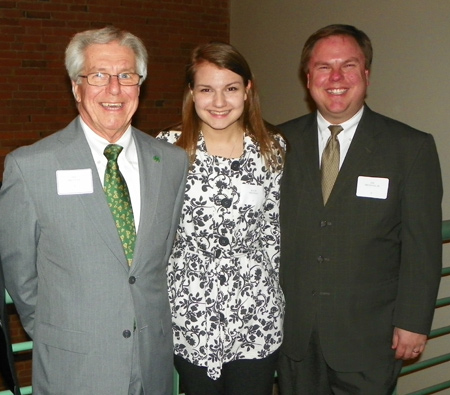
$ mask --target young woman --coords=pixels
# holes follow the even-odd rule
[[[190,158],[191,165],[187,181],[183,211],[168,269],[169,296],[172,310],[175,351],[175,364],[187,395],[241,394],[271,395],[277,352],[282,340],[282,328],[284,309],[284,298],[279,283],[279,189],[284,157],[284,140],[263,121],[253,76],[247,63],[240,53],[230,45],[222,43],[211,43],[195,48],[186,71],[186,80],[181,125],[177,129],[160,133],[159,138],[176,144],[186,150]]]

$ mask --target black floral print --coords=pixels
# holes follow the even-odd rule
[[[208,155],[203,137],[200,133],[196,159],[188,174],[183,211],[168,268],[169,297],[172,311],[175,353],[196,365],[207,367],[209,377],[216,379],[220,377],[222,364],[239,359],[259,359],[267,357],[279,347],[282,341],[282,329],[284,309],[284,297],[279,284],[280,231],[279,226],[279,188],[282,172],[268,171],[258,147],[247,134],[244,138],[244,153],[239,159],[230,159]],[[181,132],[161,132],[159,138],[175,144]],[[278,136],[281,146],[285,146],[284,140]]]

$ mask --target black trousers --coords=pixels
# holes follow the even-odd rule
[[[281,352],[279,357],[277,369],[280,395],[392,395],[397,383],[397,379],[402,366],[402,361],[393,359],[373,369],[357,372],[341,372],[333,370],[326,362],[323,356],[317,332],[314,329],[307,352],[306,357],[300,361],[294,361]]]
[[[206,368],[194,365],[183,358],[179,356],[175,355],[174,359],[176,368],[180,376],[180,380],[186,395],[272,395],[274,380],[274,376],[278,355],[278,350],[264,359],[243,359],[230,362],[223,365],[220,379],[214,380],[208,377]]]

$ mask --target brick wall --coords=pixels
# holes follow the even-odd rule
[[[18,378],[21,386],[26,386],[31,385],[31,351],[25,351],[15,355],[15,365]],[[7,310],[9,314],[10,324],[10,330],[12,341],[15,343],[31,340],[27,336],[20,323],[18,315],[13,305],[8,305]],[[3,383],[3,379],[0,374],[0,391],[6,388]]]
[[[64,50],[73,34],[80,31],[112,24],[130,31],[143,40],[149,52],[149,75],[142,88],[140,105],[132,124],[147,132],[153,133],[179,120],[182,89],[183,67],[192,48],[200,43],[215,40],[227,41],[229,37],[229,0],[0,0],[0,174],[2,174],[5,155],[16,147],[29,144],[63,127],[71,121],[76,113],[69,80],[64,69]]]
[[[184,66],[193,47],[201,43],[213,40],[229,41],[229,0],[22,0],[0,0],[0,181],[6,154],[19,146],[30,144],[58,130],[68,124],[77,114],[68,78],[64,66],[64,50],[70,39],[76,32],[112,24],[131,32],[143,40],[149,52],[149,74],[141,89],[140,105],[132,124],[151,134],[180,120],[180,112]],[[30,377],[29,356],[19,354],[17,361],[21,385],[29,385]],[[11,305],[12,332],[15,342],[27,340]],[[0,390],[3,389],[0,377]]]

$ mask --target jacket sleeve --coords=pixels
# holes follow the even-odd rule
[[[401,230],[401,257],[398,294],[393,322],[394,326],[417,333],[428,334],[431,327],[437,294],[441,276],[442,262],[442,236],[441,232],[442,220],[441,204],[443,191],[439,161],[434,140],[431,135],[427,135],[417,152],[416,156],[406,176],[401,204],[402,225]]]
[[[37,244],[39,237],[39,228],[35,208],[20,168],[13,154],[9,154],[6,158],[3,185],[0,194],[0,210],[1,214],[0,229],[0,244],[1,262],[4,272],[6,288],[13,299],[25,330],[31,337],[33,336],[34,318],[38,284],[36,263],[37,251]]]

